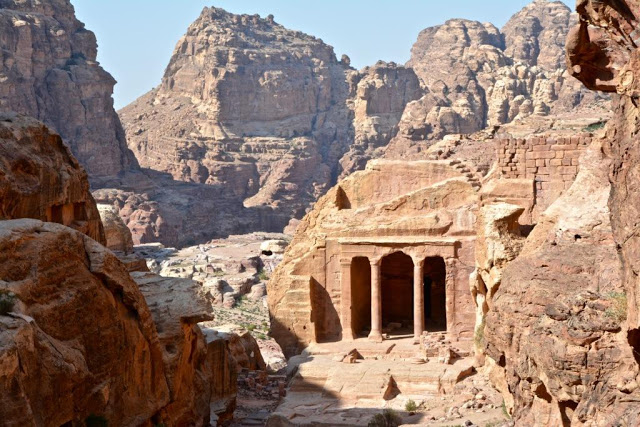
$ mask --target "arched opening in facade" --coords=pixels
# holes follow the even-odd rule
[[[396,335],[406,333],[411,333],[413,329],[413,292],[413,261],[409,256],[401,252],[396,252],[383,258],[381,268],[382,324],[383,331]]]
[[[443,257],[430,257],[425,259],[424,264],[424,302],[425,306],[424,313],[425,330],[430,332],[447,331],[446,296],[446,266]]]
[[[368,257],[356,257],[352,259],[351,268],[351,323],[354,337],[366,337],[369,333],[371,329],[371,266]]]

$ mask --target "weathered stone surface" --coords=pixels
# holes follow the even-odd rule
[[[231,14],[216,8],[205,8],[177,45],[160,86],[120,111],[130,146],[145,167],[168,172],[177,180],[207,184],[221,184],[232,189],[236,197],[248,206],[268,205],[286,210],[289,216],[303,214],[308,204],[330,187],[332,178],[338,174],[337,164],[354,136],[349,124],[351,113],[345,102],[352,90],[346,74],[358,74],[336,60],[333,49],[314,37],[287,29],[272,21],[255,16]]]
[[[0,116],[0,220],[27,218],[59,223],[74,228],[101,243],[106,242],[102,223],[94,200],[89,191],[89,182],[86,173],[57,134],[52,132],[40,122],[27,117],[10,113],[5,113]]]
[[[544,214],[526,241],[518,257],[503,267],[501,279],[486,318],[484,333],[484,350],[492,360],[494,382],[505,395],[507,404],[517,422],[529,425],[601,425],[616,419],[637,423],[637,362],[628,343],[626,330],[627,306],[607,206],[610,188],[607,178],[609,160],[604,156],[601,141],[596,141],[581,158],[581,169],[575,182]]]
[[[160,86],[120,111],[130,146],[143,166],[169,173],[176,180],[210,185],[223,184],[247,207],[268,206],[274,208],[280,231],[292,217],[301,217],[309,206],[335,183],[338,176],[363,168],[376,149],[386,145],[393,135],[406,103],[421,96],[422,90],[414,72],[403,67],[382,62],[358,72],[349,67],[348,61],[338,61],[331,47],[312,36],[289,30],[269,19],[246,15],[235,15],[216,8],[205,8],[177,45]]]
[[[202,326],[206,333],[207,339],[211,340],[214,336],[218,336],[226,341],[231,355],[237,364],[239,369],[243,369],[251,371],[259,370],[266,371],[266,365],[262,357],[258,344],[249,331],[242,327],[237,325],[229,325],[215,326],[205,321]]]
[[[480,209],[476,226],[477,237],[475,248],[476,268],[470,278],[470,288],[473,299],[476,305],[476,319],[474,339],[474,345],[478,354],[482,353],[485,342],[484,332],[485,328],[486,316],[492,305],[494,296],[501,284],[503,271],[509,262],[516,258],[524,244],[524,239],[521,235],[518,219],[525,209],[519,206],[506,203],[491,203],[485,205]]]
[[[1,0],[0,5],[0,47],[3,53],[3,60],[0,66],[0,110],[15,111],[34,117],[44,122],[62,136],[82,165],[86,167],[91,177],[116,175],[138,165],[135,158],[126,145],[124,132],[113,106],[112,94],[115,81],[96,61],[97,45],[94,34],[75,18],[74,9],[69,0]]]
[[[106,245],[109,249],[127,254],[131,253],[133,250],[133,242],[131,232],[119,215],[118,209],[111,205],[98,204],[97,206],[104,227],[106,240]]]
[[[364,169],[368,160],[380,157],[384,148],[398,132],[398,124],[408,103],[420,99],[423,93],[418,77],[412,69],[381,61],[371,67],[367,67],[359,72],[357,85],[355,91],[348,103],[354,109],[353,126],[355,134],[349,150],[340,161],[342,171],[341,178],[355,171]]]
[[[81,424],[91,414],[102,416],[115,425],[139,425],[150,420],[155,413],[169,402],[169,394],[162,361],[162,351],[154,323],[144,298],[124,267],[111,252],[87,236],[64,226],[30,219],[0,221],[0,289],[15,293],[18,299],[13,310],[16,315],[0,315],[0,418],[11,425],[38,425],[57,426],[70,422]]]
[[[206,340],[197,323],[212,319],[211,306],[202,287],[197,283],[187,279],[165,278],[149,272],[134,272],[130,274],[138,285],[147,302],[158,331],[158,335],[163,353],[164,369],[171,396],[171,403],[163,408],[159,415],[159,421],[171,425],[184,425],[192,423],[202,426],[209,426],[212,380],[215,369],[225,369],[224,366],[217,367],[209,364]]]

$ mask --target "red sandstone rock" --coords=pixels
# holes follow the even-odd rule
[[[95,202],[89,191],[89,183],[86,172],[78,163],[60,137],[36,120],[23,116],[5,113],[0,116],[0,220],[23,218],[30,218],[63,224],[86,234],[101,243],[106,242],[103,228]]]
[[[172,425],[191,425],[208,426],[210,419],[211,390],[215,371],[227,367],[210,365],[210,359],[207,355],[207,343],[197,323],[212,319],[210,302],[201,286],[197,283],[186,279],[166,278],[147,272],[133,272],[132,276],[148,304],[157,328],[159,341],[163,352],[164,370],[170,390],[171,402],[161,410],[157,421]]]
[[[14,308],[15,316],[0,315],[0,418],[11,425],[37,425],[58,426],[70,422],[81,424],[91,414],[105,417],[112,425],[139,425],[148,421],[170,401],[162,360],[162,351],[154,323],[144,298],[124,267],[111,252],[87,236],[61,225],[26,219],[0,222],[0,289],[14,292],[18,298]]]
[[[133,250],[133,242],[131,232],[119,215],[118,211],[114,206],[101,204],[97,206],[99,211],[102,222],[104,227],[107,247],[112,250],[121,252],[125,254],[130,254]]]
[[[599,425],[612,419],[627,420],[633,425],[639,404],[628,396],[637,394],[638,368],[632,350],[628,345],[626,327],[627,310],[607,205],[610,189],[607,177],[609,162],[603,154],[601,141],[595,141],[590,149],[581,157],[581,169],[575,182],[542,216],[516,259],[501,268],[501,280],[490,304],[483,335],[486,354],[491,357],[492,375],[495,384],[505,395],[507,404],[517,422],[529,425]]]
[[[574,19],[568,7],[560,2],[537,0],[527,6],[511,18],[501,30],[490,24],[458,19],[449,20],[442,25],[428,28],[422,31],[412,49],[412,54],[407,66],[413,68],[429,92],[421,99],[408,104],[399,125],[399,135],[390,143],[386,154],[388,158],[400,158],[421,145],[421,140],[436,140],[450,133],[472,133],[482,129],[546,115],[570,112],[581,114],[606,114],[608,104],[603,96],[588,92],[569,76],[564,64],[564,40]]]

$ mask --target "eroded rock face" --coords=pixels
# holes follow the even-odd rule
[[[61,135],[83,166],[87,168],[91,178],[102,176],[116,175],[128,169],[137,167],[137,162],[126,145],[124,132],[113,106],[112,94],[115,81],[96,61],[97,45],[94,34],[75,18],[73,7],[69,0],[1,0],[0,5],[0,31],[3,36],[0,43],[3,53],[3,60],[0,66],[0,110],[18,112],[40,119]]]
[[[284,28],[272,20],[246,15],[234,15],[217,8],[205,8],[177,45],[160,87],[145,95],[121,111],[130,147],[140,159],[143,166],[168,172],[177,180],[207,184],[220,184],[233,189],[236,197],[248,206],[264,205],[281,206],[292,215],[301,215],[308,204],[325,191],[338,173],[337,164],[354,136],[349,124],[352,115],[345,102],[352,90],[347,74],[357,74],[336,59],[333,49],[314,37]]]
[[[215,369],[225,369],[225,365],[218,367],[211,365],[207,353],[207,343],[198,323],[212,319],[211,306],[202,287],[198,283],[187,279],[165,278],[149,272],[133,272],[132,275],[149,306],[158,330],[158,336],[163,352],[164,369],[171,396],[171,403],[163,408],[158,417],[158,421],[173,425],[184,425],[192,423],[202,426],[209,426],[210,416],[211,391]]]
[[[349,150],[340,161],[342,171],[341,178],[355,171],[364,169],[368,160],[380,157],[384,148],[398,132],[398,124],[408,103],[420,99],[423,93],[418,77],[412,69],[380,61],[374,66],[365,68],[359,72],[355,95],[349,102],[354,111],[353,125],[355,136]]]
[[[401,158],[408,151],[419,149],[418,141],[439,139],[450,133],[472,133],[483,129],[537,116],[579,111],[591,114],[604,114],[608,105],[603,97],[587,91],[569,76],[564,64],[564,40],[575,17],[564,3],[536,0],[512,17],[501,30],[490,24],[458,19],[451,20],[440,26],[428,28],[421,32],[412,49],[412,54],[407,66],[413,68],[425,86],[427,93],[420,99],[408,104],[399,126],[399,133],[387,149],[387,158]]]
[[[476,269],[472,274],[470,280],[471,293],[476,305],[476,320],[474,338],[474,343],[477,353],[482,354],[485,341],[484,335],[485,331],[486,315],[492,306],[494,296],[501,284],[503,271],[509,262],[516,258],[522,247],[524,239],[521,235],[518,219],[525,209],[523,207],[506,203],[490,203],[483,206],[479,211],[476,224],[477,238],[475,246]]]
[[[21,115],[2,113],[0,117],[0,220],[29,218],[58,223],[74,228],[101,243],[106,243],[102,222],[93,198],[89,190],[89,182],[86,172],[78,163],[60,137],[38,121]]]
[[[522,248],[519,256],[503,268],[500,283],[487,316],[484,337],[485,352],[492,359],[493,381],[505,394],[507,404],[517,422],[529,425],[601,425],[617,420],[637,424],[638,404],[632,396],[637,393],[638,367],[627,339],[626,323],[627,307],[607,205],[610,189],[607,177],[609,162],[603,153],[601,141],[596,141],[581,158],[581,169],[575,182],[543,215]]]
[[[15,292],[17,299],[12,316],[0,315],[0,401],[0,419],[10,420],[10,425],[39,425],[56,426],[71,422],[81,424],[91,414],[102,416],[115,425],[139,425],[149,420],[155,413],[169,402],[169,391],[164,374],[162,351],[154,323],[144,298],[124,267],[111,252],[87,236],[64,226],[30,219],[0,221],[0,290]]]

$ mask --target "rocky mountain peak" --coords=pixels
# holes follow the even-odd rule
[[[572,12],[564,3],[558,1],[537,0],[526,6],[509,20],[502,29],[505,41],[505,54],[516,62],[520,62],[532,66],[536,65],[547,70],[552,70],[564,68],[564,46],[569,27],[572,23]]]
[[[89,173],[92,179],[120,174],[128,170],[137,168],[137,162],[126,146],[125,137],[118,117],[113,107],[112,93],[116,81],[96,62],[97,46],[95,35],[76,19],[73,7],[69,0],[40,1],[36,0],[0,0],[0,48],[3,52],[3,61],[0,67],[0,110],[13,111],[35,117],[57,131],[70,146],[74,154]]]

